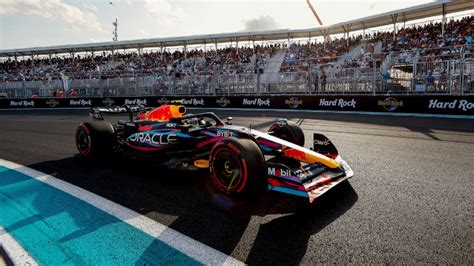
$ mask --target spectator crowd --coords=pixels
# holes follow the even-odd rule
[[[71,57],[62,57],[56,56],[22,60],[9,59],[0,63],[0,81],[43,81],[61,79],[65,76],[71,79],[102,79],[120,77],[129,78],[152,75],[166,81],[175,78],[184,78],[194,76],[212,77],[216,75],[253,74],[265,69],[268,60],[279,50],[285,53],[278,72],[285,73],[307,73],[309,69],[319,73],[315,78],[325,83],[326,75],[335,77],[346,69],[372,69],[375,63],[378,68],[388,54],[397,54],[399,63],[412,64],[415,59],[426,67],[419,69],[427,75],[433,75],[431,67],[445,60],[457,59],[463,51],[465,56],[472,56],[474,23],[473,16],[468,16],[461,19],[448,21],[445,25],[443,34],[441,22],[431,23],[399,29],[395,34],[391,31],[380,31],[369,34],[329,39],[325,42],[281,44],[256,45],[255,47],[230,47],[214,50],[193,49],[186,51],[180,49],[174,50],[113,53],[103,53],[99,55],[79,55]]]

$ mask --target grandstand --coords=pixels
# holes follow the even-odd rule
[[[174,95],[296,94],[404,94],[437,93],[459,95],[474,93],[473,73],[474,57],[472,40],[474,21],[472,13],[474,2],[461,0],[445,0],[322,27],[299,30],[280,30],[257,32],[245,32],[165,38],[4,50],[0,50],[0,94],[12,98],[47,97],[55,96],[66,97]]]

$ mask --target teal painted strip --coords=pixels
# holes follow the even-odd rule
[[[66,193],[30,177],[10,169],[0,166],[0,225],[22,245],[39,264],[61,264],[128,265],[132,264],[143,265],[147,264],[198,265],[198,262],[164,243],[99,209]]]
[[[307,198],[309,197],[307,192],[299,191],[301,190],[296,190],[288,188],[282,187],[272,187],[270,184],[268,188],[271,190],[280,192],[294,195]]]
[[[461,115],[439,114],[434,114],[412,113],[399,113],[395,112],[391,113],[387,112],[381,112],[359,111],[354,111],[332,110],[319,110],[297,109],[267,109],[245,108],[208,108],[208,109],[219,110],[251,112],[257,111],[258,112],[277,112],[316,113],[323,113],[346,114],[371,115],[378,116],[390,116],[413,117],[419,117],[438,118],[461,119],[474,119],[474,115]],[[190,110],[197,109],[206,109],[206,108],[189,107]]]

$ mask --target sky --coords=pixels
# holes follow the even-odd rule
[[[305,0],[105,0],[0,0],[0,49],[9,49],[83,43],[111,41],[113,28],[112,22],[118,18],[118,40],[170,37],[258,30],[281,29],[297,29],[317,27],[318,25]],[[412,6],[432,2],[433,0],[311,0],[313,5],[325,25],[327,25]]]

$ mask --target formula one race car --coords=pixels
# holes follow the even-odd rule
[[[90,115],[93,121],[80,124],[76,132],[76,146],[81,155],[88,159],[99,159],[112,153],[120,154],[128,158],[151,159],[157,161],[170,168],[192,170],[207,169],[210,174],[205,181],[216,191],[235,198],[259,195],[267,190],[272,190],[308,198],[310,202],[341,182],[353,176],[353,171],[339,155],[337,150],[328,138],[320,134],[314,133],[314,148],[308,149],[303,147],[305,139],[303,132],[298,125],[285,119],[279,119],[272,124],[267,133],[240,126],[232,125],[231,118],[222,120],[211,112],[185,115],[186,109],[183,105],[163,105],[154,109],[139,106],[131,107],[127,105],[120,107],[91,108]],[[103,113],[129,113],[129,121],[119,120],[115,126],[103,119]],[[135,112],[139,115],[134,117]]]

